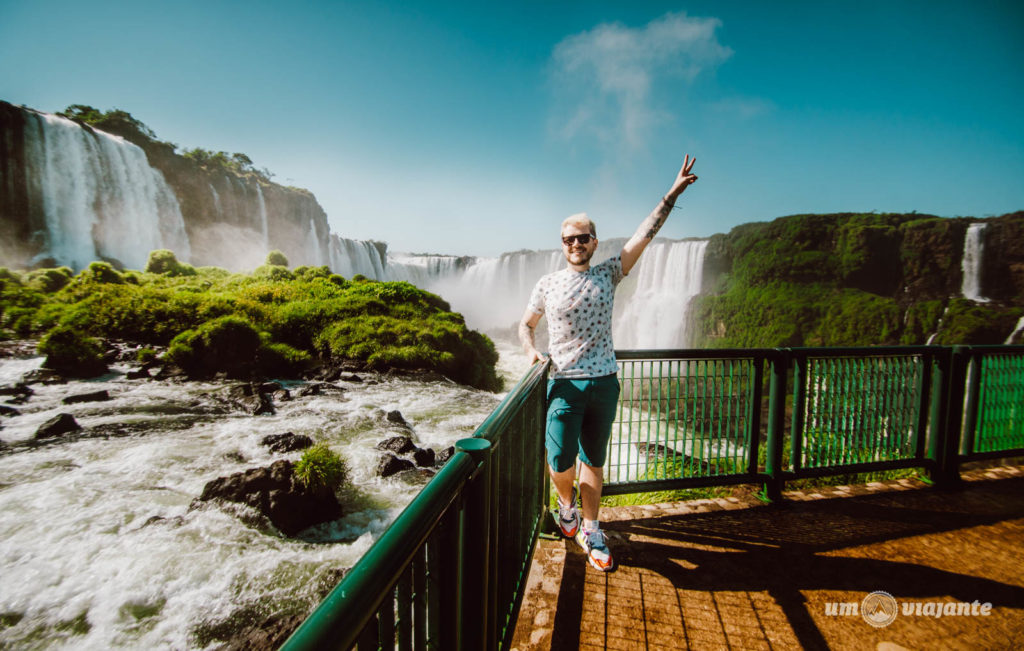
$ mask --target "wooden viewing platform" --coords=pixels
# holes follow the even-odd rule
[[[673,649],[914,649],[1024,649],[1024,465],[964,471],[961,489],[942,492],[913,479],[785,492],[782,504],[765,505],[752,496],[602,509],[602,520],[620,568],[605,575],[590,567],[575,541],[542,538],[535,553],[512,645],[518,651]],[[892,624],[876,627],[851,608],[876,590],[890,593],[900,608]],[[957,603],[975,603],[992,605],[989,615],[952,615]],[[920,604],[922,614],[903,614]],[[936,618],[939,609],[950,614]]]

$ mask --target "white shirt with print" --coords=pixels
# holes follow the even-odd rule
[[[550,378],[580,379],[606,376],[617,372],[611,326],[615,288],[624,276],[620,256],[615,256],[581,273],[569,267],[543,276],[533,289],[527,308],[548,318],[549,350],[553,366]]]

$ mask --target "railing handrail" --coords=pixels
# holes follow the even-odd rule
[[[398,578],[406,569],[476,470],[478,465],[467,452],[456,453],[428,483],[293,634],[286,640],[280,649],[290,651],[320,650],[327,648],[347,649],[356,644],[363,630],[387,598]],[[548,365],[547,361],[534,364],[475,431],[473,437],[488,440],[497,437],[537,384],[546,377]]]
[[[606,495],[650,489],[680,488],[764,481],[766,499],[778,499],[784,482],[796,478],[891,468],[924,467],[939,482],[954,483],[962,461],[1024,453],[1020,423],[1024,418],[1024,405],[1007,421],[983,419],[988,389],[979,392],[983,360],[996,356],[1016,356],[993,365],[1011,370],[1012,401],[1024,391],[1021,369],[1024,345],[930,346],[886,346],[723,349],[618,350],[616,356],[625,363],[675,368],[677,386],[685,376],[705,385],[701,394],[685,398],[713,406],[715,385],[728,385],[732,402],[726,415],[746,430],[748,450],[734,472],[686,476],[605,484]],[[535,363],[473,433],[478,446],[464,445],[436,475],[281,648],[296,649],[348,648],[367,639],[363,637],[376,616],[382,641],[394,636],[396,602],[387,602],[389,592],[403,593],[404,574],[427,543],[458,506],[455,521],[465,525],[458,541],[458,603],[448,605],[441,635],[445,647],[497,649],[508,642],[508,627],[503,636],[498,621],[515,616],[522,589],[522,575],[499,574],[496,565],[527,564],[536,540],[539,513],[520,507],[545,500],[546,472],[497,489],[507,475],[533,472],[544,465],[542,452],[543,426],[543,387],[538,386],[547,376],[548,362]],[[798,456],[822,449],[812,438],[822,432],[853,437],[848,445],[864,444],[860,431],[871,431],[871,420],[864,430],[842,427],[805,430],[806,422],[818,422],[806,402],[819,406],[832,397],[842,409],[871,392],[887,398],[897,385],[902,392],[903,408],[913,410],[912,452],[902,451],[890,457],[814,458],[806,468]],[[660,428],[662,394],[656,394],[641,371],[638,410],[658,411],[652,423]],[[986,448],[972,448],[975,427],[991,421],[1011,433],[985,439]],[[503,526],[518,537],[515,563],[509,563]],[[692,376],[691,360],[722,371],[722,375]],[[513,426],[530,429],[530,443],[501,435]],[[787,435],[784,425],[790,383],[793,387],[793,418]],[[791,442],[790,470],[783,466],[783,439]],[[758,465],[758,445],[766,445],[767,459],[763,472]],[[483,531],[479,541],[466,542],[465,528]],[[857,405],[884,411],[878,396]],[[883,429],[882,441],[895,432],[905,437],[905,431]],[[856,359],[895,358],[863,365]],[[760,424],[767,424],[767,440],[760,442]],[[692,438],[712,438],[694,428]],[[460,564],[468,557],[473,568],[464,571]],[[494,514],[503,508],[501,524]],[[431,580],[451,581],[431,574]],[[760,414],[767,405],[767,422]],[[834,366],[846,369],[832,375]]]

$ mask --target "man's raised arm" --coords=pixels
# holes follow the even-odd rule
[[[635,233],[624,246],[621,255],[623,273],[628,274],[635,264],[646,247],[656,235],[665,222],[677,199],[688,186],[698,179],[691,172],[695,160],[686,155],[682,166],[671,189],[662,199],[654,210],[641,224]]]

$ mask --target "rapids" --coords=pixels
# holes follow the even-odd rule
[[[277,402],[275,415],[253,416],[226,410],[215,397],[226,383],[126,380],[124,367],[113,366],[111,374],[95,380],[32,386],[34,393],[23,405],[0,399],[20,412],[1,419],[0,438],[8,448],[0,460],[0,648],[214,648],[223,642],[223,631],[233,632],[272,614],[305,614],[373,542],[427,481],[419,477],[375,478],[376,443],[390,434],[381,424],[381,411],[399,410],[414,429],[418,446],[442,449],[471,434],[502,397],[449,383],[383,378],[362,383],[338,382],[346,391]],[[259,444],[263,436],[289,431],[326,442],[348,461],[353,488],[345,494],[346,517],[308,530],[295,539],[285,538],[246,506],[207,503],[189,508],[209,480],[284,458],[298,459],[301,453],[275,454]],[[64,440],[34,446],[29,443],[39,425],[60,412],[72,413],[85,430]],[[42,363],[39,358],[0,359],[0,387],[11,386]],[[527,368],[524,356],[501,344],[500,370],[510,388]],[[111,401],[62,405],[62,397],[105,389]]]

